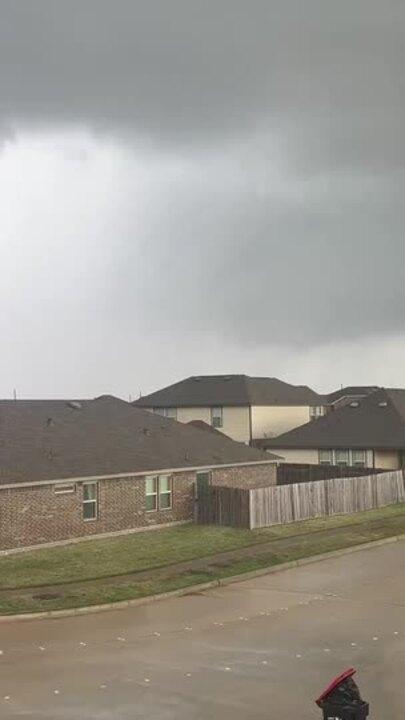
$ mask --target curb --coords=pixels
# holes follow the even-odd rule
[[[339,557],[361,551],[405,540],[405,534],[401,534],[330,551],[320,554],[302,558],[221,579],[211,581],[181,588],[163,593],[112,603],[67,609],[43,611],[36,613],[28,613],[12,615],[0,615],[0,623],[47,619],[53,619],[91,614],[108,611],[125,609],[149,604],[171,598],[180,597],[219,587],[225,587],[235,583],[247,581],[259,577]]]

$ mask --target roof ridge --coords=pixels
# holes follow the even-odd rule
[[[391,404],[393,409],[401,422],[405,424],[405,417],[402,413],[400,408],[398,408],[397,402],[397,398],[393,397],[391,393],[397,393],[402,391],[405,396],[405,390],[400,388],[382,388],[382,390],[387,398],[388,398]]]

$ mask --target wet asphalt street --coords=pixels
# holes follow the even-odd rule
[[[134,608],[79,617],[0,624],[0,720],[23,718],[34,720],[212,720],[308,720],[322,716],[313,701],[330,679],[350,665],[358,668],[357,682],[372,711],[370,717],[376,720],[403,720],[405,708],[405,542],[399,542],[225,587]]]

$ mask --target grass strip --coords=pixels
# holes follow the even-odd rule
[[[253,532],[235,529],[189,525],[152,533],[141,533],[116,539],[81,543],[77,545],[35,551],[0,559],[0,614],[10,614],[71,608],[122,601],[162,593],[275,565],[289,561],[405,533],[405,507],[397,505],[377,511],[297,523]],[[109,563],[102,576],[94,576],[93,561],[95,544],[103,557],[108,556]],[[65,576],[69,580],[63,585],[59,570],[55,571],[54,552],[61,563],[66,558]],[[177,569],[173,561],[199,560],[185,570]],[[131,570],[135,573],[141,569],[150,571],[148,577],[137,579],[136,575],[130,576]],[[151,556],[150,544],[159,553],[159,566]],[[83,564],[86,560],[91,571],[91,578],[83,572]],[[6,579],[10,583],[10,572],[15,589],[5,590]],[[41,595],[39,584],[46,585],[48,592]],[[124,544],[126,558],[119,557]],[[217,560],[220,552],[229,554]],[[121,575],[117,574],[117,568],[125,570]],[[216,557],[210,563],[210,555]],[[231,558],[228,551],[234,551]]]

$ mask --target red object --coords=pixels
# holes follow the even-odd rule
[[[328,686],[315,702],[321,708],[324,701],[332,691],[336,689],[340,684],[349,678],[351,678],[357,671],[353,668],[349,668],[334,679]]]

